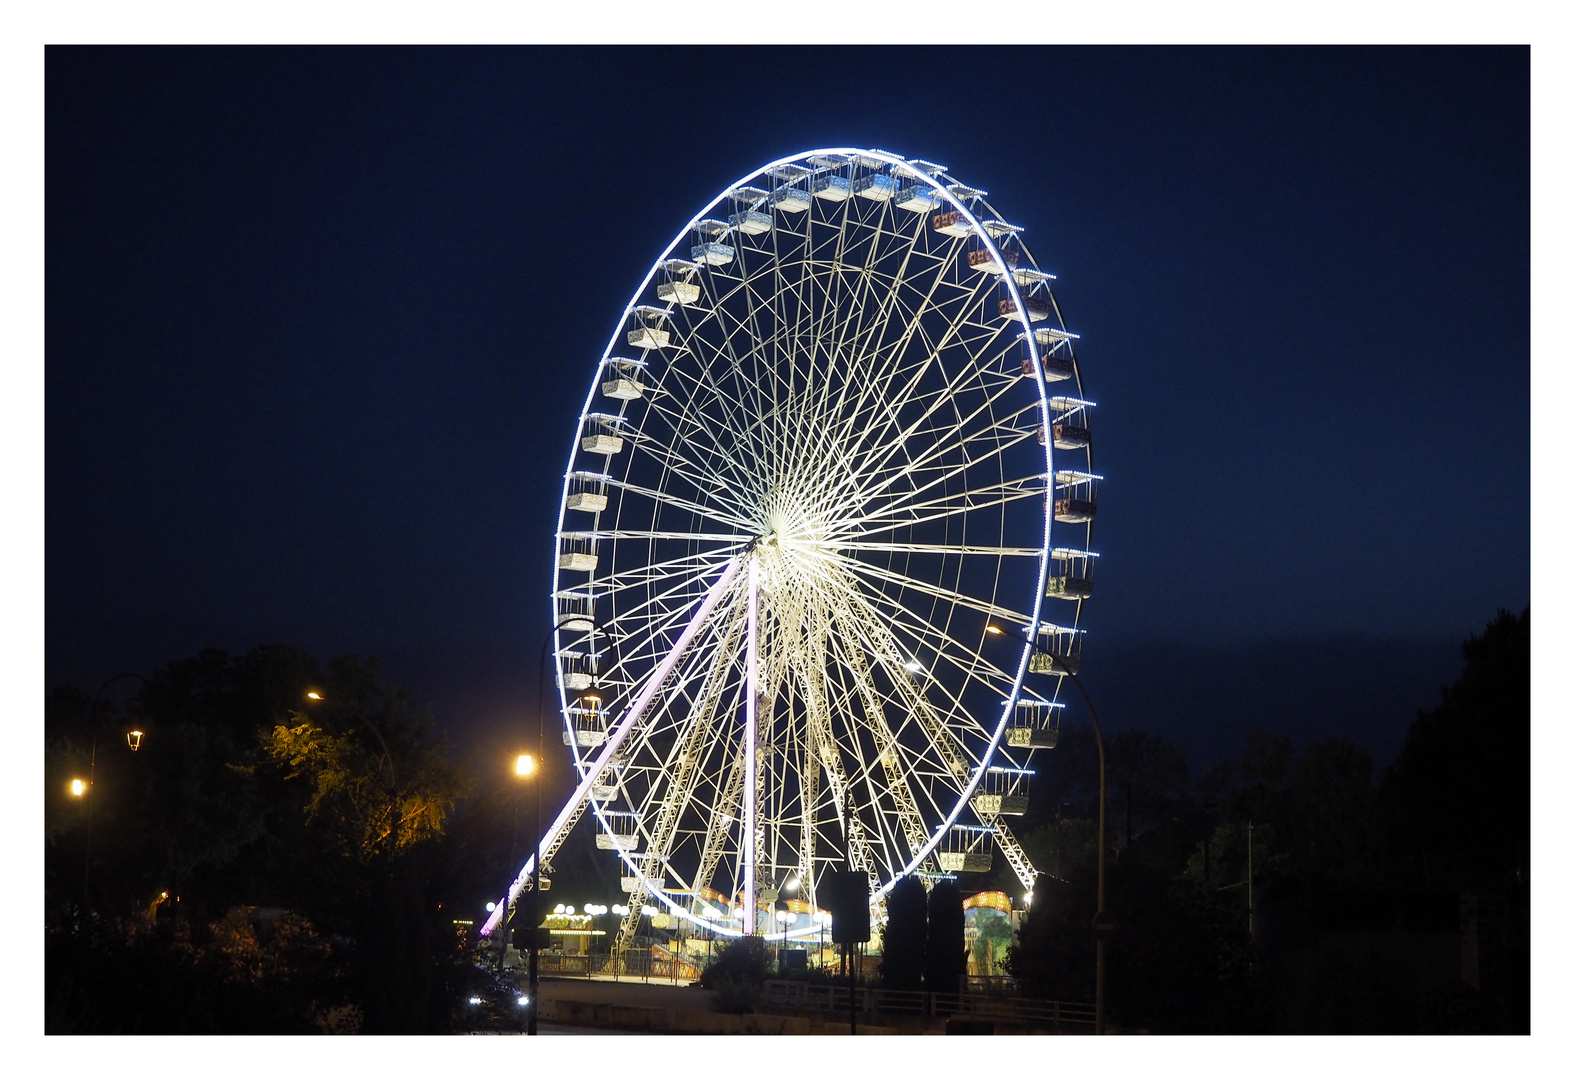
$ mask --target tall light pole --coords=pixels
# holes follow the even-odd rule
[[[1096,913],[1094,919],[1096,954],[1095,1021],[1096,1034],[1104,1034],[1105,961],[1105,941],[1110,931],[1111,921],[1105,910],[1106,804],[1106,763],[1101,727],[1093,704],[1076,674],[1054,654],[1026,636],[1010,632],[992,624],[985,628],[991,634],[1013,637],[1039,653],[1051,657],[1058,673],[1070,678],[1083,700],[1093,725],[1098,753],[1099,768],[1096,879]]]
[[[91,857],[91,839],[94,785],[96,780],[96,726],[92,734],[90,748],[90,777],[84,785],[80,780],[72,780],[71,791],[73,795],[84,799],[86,806],[86,829],[84,863],[83,909],[85,913],[89,905],[89,892]],[[88,714],[89,724],[94,725],[97,705],[106,689],[115,682],[125,678],[136,678],[146,687],[147,679],[139,674],[132,672],[123,672],[109,678],[99,687],[90,703]],[[140,748],[143,733],[139,730],[128,734],[128,746],[134,751]]]
[[[539,1001],[539,906],[542,828],[541,821],[541,791],[544,781],[538,771],[534,784],[533,817],[534,854],[532,862],[530,897],[526,914],[529,936],[527,1035],[538,1035],[537,1024]],[[538,769],[545,767],[544,736],[546,662],[548,650],[560,630],[571,623],[582,621],[585,616],[574,616],[558,622],[544,639],[540,652],[538,669],[537,742],[535,762]],[[600,693],[594,684],[581,697],[598,705],[602,702]]]

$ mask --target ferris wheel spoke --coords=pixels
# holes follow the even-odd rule
[[[958,606],[980,612],[993,619],[1001,619],[1023,623],[1030,621],[1030,616],[997,604],[982,601],[963,593],[859,560],[841,557],[833,553],[827,553],[826,558],[855,573],[882,583],[912,590]]]

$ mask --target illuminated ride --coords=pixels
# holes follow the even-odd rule
[[[585,811],[597,818],[596,844],[619,858],[628,902],[618,947],[633,937],[642,910],[720,934],[799,938],[820,933],[815,890],[825,870],[850,865],[867,873],[876,904],[898,877],[986,871],[999,849],[1028,890],[1035,874],[1006,821],[1026,809],[1030,753],[1055,745],[1060,704],[1023,686],[1028,670],[1075,671],[1082,648],[1077,616],[1093,585],[1089,535],[1098,500],[1080,372],[1050,284],[1025,245],[1022,231],[941,166],[876,150],[829,149],[778,160],[726,188],[682,229],[637,288],[596,368],[575,432],[555,541],[555,656],[564,733],[581,782],[542,838],[543,869]],[[991,621],[1021,629],[1050,655],[985,633]],[[530,861],[509,888],[508,903],[530,886]],[[500,903],[484,930],[490,934],[509,905]]]

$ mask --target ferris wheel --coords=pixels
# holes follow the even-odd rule
[[[543,867],[583,813],[595,815],[597,845],[616,857],[630,902],[623,937],[645,908],[725,934],[815,934],[815,921],[770,919],[771,901],[790,892],[810,912],[827,868],[863,870],[877,901],[901,876],[981,872],[999,851],[1029,890],[1035,874],[1005,820],[1026,810],[1032,751],[1056,743],[1059,678],[1080,663],[1079,612],[1092,587],[1090,536],[1100,478],[1091,471],[1090,403],[1057,304],[1018,227],[942,166],[877,150],[835,148],[780,159],[728,186],[683,227],[635,291],[593,373],[565,475],[554,557],[555,656],[564,730],[580,783],[542,839]],[[992,623],[1019,629],[1042,649],[986,633]],[[506,898],[530,885],[528,862]],[[1025,688],[1030,668],[1053,676]]]

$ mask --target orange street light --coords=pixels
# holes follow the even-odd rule
[[[313,690],[307,692],[305,696],[310,700],[319,701],[323,700],[321,695],[317,691]]]
[[[87,782],[79,778],[74,778],[70,781],[69,790],[72,796],[77,797],[82,797],[88,789]]]
[[[139,750],[144,733],[140,730],[133,729],[127,733],[127,739],[129,748],[133,751]]]
[[[535,771],[536,765],[535,759],[530,755],[526,754],[522,754],[517,757],[515,772],[516,770],[517,775],[524,776],[530,775]]]

